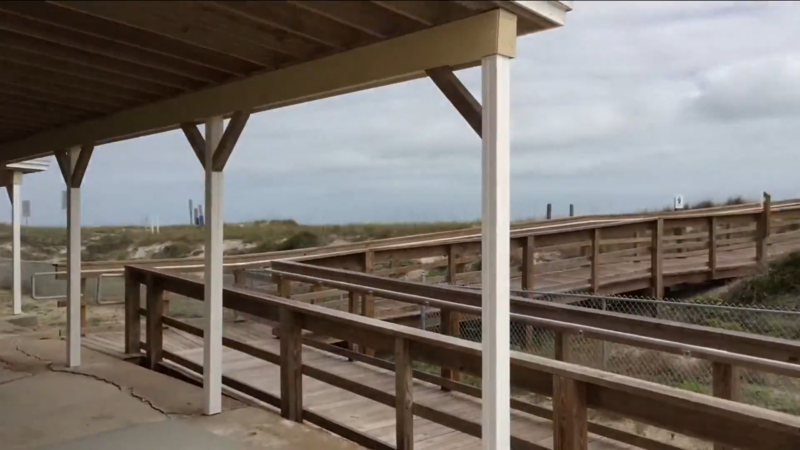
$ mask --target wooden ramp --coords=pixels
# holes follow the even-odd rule
[[[303,382],[304,406],[317,413],[334,418],[345,425],[392,445],[395,440],[395,409],[304,375]],[[385,392],[393,393],[395,389],[395,377],[393,373],[304,345],[302,363]],[[229,348],[224,348],[224,375],[276,396],[280,396],[280,367]],[[481,409],[480,400],[462,394],[443,391],[440,387],[414,379],[414,401],[469,421],[480,423]],[[480,449],[480,439],[415,416],[414,421],[415,449]],[[533,444],[524,448],[552,448],[552,422],[547,420],[517,411],[512,411],[512,435]],[[258,322],[225,323],[225,336],[271,352],[280,353],[279,340],[273,337],[271,328]],[[203,364],[202,338],[172,329],[166,329],[163,334],[165,350],[179,355],[197,364]],[[118,354],[123,352],[123,332],[108,332],[88,335],[83,344],[93,349]],[[593,450],[617,450],[638,448],[591,434],[589,448]]]

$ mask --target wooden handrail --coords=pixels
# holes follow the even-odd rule
[[[800,379],[800,365],[788,363],[694,345],[675,341],[671,341],[590,326],[520,314],[511,313],[510,321],[539,327],[561,333],[580,335],[586,338],[601,340],[674,354],[688,356],[709,361],[735,365],[741,367]],[[333,281],[276,270],[269,271],[286,279],[364,294],[369,294],[388,299],[436,308],[442,311],[448,310],[477,317],[481,317],[481,308],[473,306],[434,299],[400,292],[348,283]],[[671,322],[661,321],[670,326]],[[766,346],[771,342],[765,342]]]
[[[554,436],[576,437],[575,442],[587,442],[586,408],[592,408],[606,411],[679,433],[742,449],[786,450],[794,448],[800,437],[800,418],[788,415],[607,373],[558,361],[512,352],[511,365],[511,385],[554,398]],[[413,414],[470,434],[480,433],[480,429],[470,422],[414,402],[408,387],[409,368],[397,369],[397,388],[407,390],[395,394],[392,399],[381,392],[370,391],[356,382],[329,377],[322,371],[307,370],[301,362],[302,339],[294,338],[283,341],[289,333],[299,337],[298,326],[309,331],[372,347],[382,351],[400,353],[403,362],[418,361],[441,366],[478,376],[481,370],[481,347],[476,343],[280,298],[236,289],[225,289],[223,293],[224,307],[281,323],[282,342],[280,359],[282,386],[280,404],[284,417],[302,421],[306,414],[302,406],[302,386],[297,367],[303,373],[365,396],[374,398],[386,404],[395,401],[399,439],[406,439],[414,431],[408,407]],[[196,299],[203,299],[203,283],[189,278],[128,266],[126,281],[137,286],[144,282],[154,289],[172,292]],[[134,317],[126,318],[126,343],[133,343],[133,326],[139,326],[139,312],[137,306]],[[158,337],[148,336],[148,356],[154,359],[163,354]],[[161,308],[147,309],[148,319],[160,323]],[[512,448],[542,448],[531,443],[512,439]],[[148,327],[148,334],[162,333],[162,328]],[[125,301],[138,304],[138,296],[132,296]],[[556,445],[556,450],[566,450],[564,446]],[[569,405],[569,415],[562,409]],[[135,310],[131,305],[125,311]]]
[[[679,323],[565,305],[511,296],[511,312],[520,315],[615,331],[623,333],[725,351],[793,364],[800,362],[800,342],[708,327]],[[355,272],[292,262],[275,262],[273,269],[282,272],[353,284],[368,289],[379,289],[479,308],[482,300],[479,291],[452,286],[432,285],[409,281],[393,279]]]

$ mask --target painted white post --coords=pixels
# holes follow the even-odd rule
[[[205,226],[205,243],[204,256],[205,260],[204,343],[204,413],[209,415],[221,413],[222,353],[222,339],[223,243],[223,172],[213,170],[213,156],[224,131],[223,117],[214,117],[206,121],[205,128],[205,203],[206,207]]]
[[[510,277],[510,181],[510,91],[509,58],[499,55],[483,57],[482,64],[482,357],[482,449],[487,450],[504,450],[510,448],[510,319],[509,313]]]
[[[80,319],[81,299],[81,222],[80,187],[74,187],[72,182],[67,181],[67,232],[68,236],[67,251],[67,367],[76,367],[81,365],[81,323]],[[79,146],[68,150],[69,176],[72,176],[81,150]]]
[[[22,288],[21,279],[21,224],[22,220],[21,207],[21,196],[22,172],[11,172],[11,183],[7,187],[12,191],[10,196],[12,204],[12,280],[13,302],[13,314],[17,315],[22,313],[22,299],[21,292]]]

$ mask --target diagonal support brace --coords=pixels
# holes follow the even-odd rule
[[[54,154],[64,180],[68,187],[76,188],[80,188],[86,172],[94,150],[94,145],[86,144],[81,146],[77,159],[75,163],[74,167],[70,167],[69,155],[67,150],[55,152]]]
[[[232,115],[228,124],[214,152],[212,166],[212,171],[222,171],[224,168],[244,129],[251,114],[250,112],[242,111],[236,111]],[[205,139],[195,124],[187,123],[183,123],[181,128],[190,144],[201,165],[205,168],[205,158],[206,144]]]
[[[453,71],[451,67],[439,67],[425,71],[429,77],[473,129],[479,137],[482,137],[482,106],[475,98],[458,78]]]

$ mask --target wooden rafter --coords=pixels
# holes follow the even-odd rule
[[[227,34],[221,36],[219,31],[200,25],[194,21],[195,15],[185,13],[185,10],[175,9],[180,5],[170,5],[166,2],[158,2],[158,8],[141,8],[134,2],[123,2],[109,3],[89,1],[71,1],[67,2],[55,2],[60,6],[72,9],[123,24],[129,24],[159,35],[177,39],[185,43],[224,53],[256,65],[262,68],[275,68],[278,62],[274,51],[267,51],[254,46],[236,45],[236,27],[228,27]],[[172,14],[164,14],[165,10],[172,11]],[[191,6],[187,2],[183,5]]]
[[[482,135],[482,109],[481,105],[458,78],[450,67],[440,67],[432,69],[426,71],[427,74],[445,96],[478,135],[480,138]]]
[[[298,7],[282,2],[212,2],[215,6],[244,14],[250,20],[281,29],[294,35],[335,49],[342,49],[376,42],[375,38],[359,30],[347,26],[328,18],[310,14],[305,15],[297,14]]]
[[[47,58],[60,63],[66,62],[70,65],[77,65],[99,71],[103,73],[109,73],[178,89],[196,89],[208,84],[208,82],[190,77],[161,70],[119,59],[53,43],[6,31],[0,29],[0,45],[19,51],[24,51],[26,56],[35,56],[39,58]],[[224,73],[212,81],[224,81],[227,77]]]
[[[117,59],[130,62],[146,68],[162,70],[206,82],[215,82],[233,75],[242,75],[254,71],[259,67],[229,55],[186,43],[172,38],[155,34],[139,28],[121,26],[115,22],[75,10],[48,2],[0,2],[0,9],[39,21],[57,25],[72,32],[90,29],[93,35],[107,40],[119,49],[125,49],[118,44],[123,43],[133,47],[132,51],[116,51]],[[165,66],[171,69],[164,70]]]
[[[417,22],[410,19],[406,20],[397,20],[397,16],[393,13],[370,2],[365,1],[335,2],[318,0],[314,1],[290,1],[291,4],[357,29],[379,39],[384,39],[403,34],[420,30],[424,27]]]

